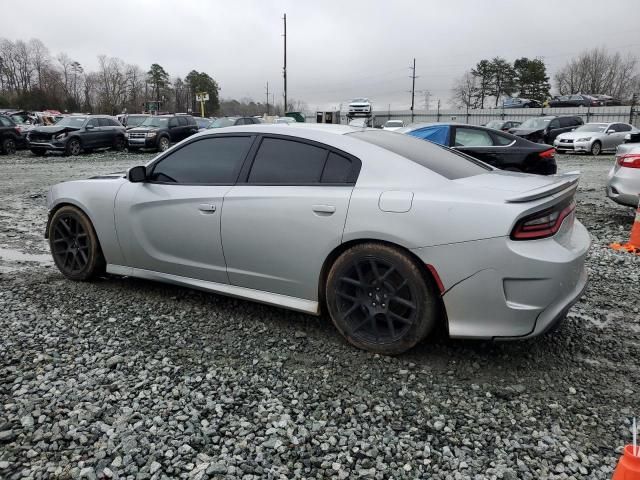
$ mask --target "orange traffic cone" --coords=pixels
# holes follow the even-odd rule
[[[634,445],[627,445],[623,451],[623,455],[620,459],[618,464],[613,474],[612,480],[640,480],[640,456],[634,454]]]
[[[629,241],[625,244],[614,243],[609,246],[616,250],[621,251],[625,251],[631,253],[640,254],[640,203],[639,205],[636,214]]]

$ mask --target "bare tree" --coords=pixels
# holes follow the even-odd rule
[[[473,75],[470,71],[466,71],[456,82],[452,90],[451,102],[458,107],[466,107],[471,108],[476,105],[478,88],[477,83],[477,76]]]
[[[99,69],[97,73],[99,101],[102,110],[114,114],[121,110],[126,100],[127,84],[127,76],[125,70],[125,64],[121,59],[104,55],[98,56]]]
[[[629,99],[633,93],[639,80],[638,65],[638,58],[630,54],[624,57],[619,53],[610,53],[604,48],[596,48],[582,52],[578,57],[571,60],[560,70],[556,74],[554,78],[558,92],[562,95],[578,93],[605,94],[625,100]]]

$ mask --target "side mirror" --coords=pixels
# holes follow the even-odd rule
[[[84,128],[87,130],[91,130],[95,128],[94,125],[90,124],[89,124]]]
[[[135,183],[139,183],[143,182],[147,179],[146,166],[136,166],[129,169],[127,173],[127,178],[130,182]]]
[[[606,132],[606,134],[610,134],[615,133],[615,130],[611,129],[608,129]]]

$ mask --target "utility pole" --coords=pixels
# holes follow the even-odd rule
[[[411,108],[410,106],[411,114],[411,121],[413,124],[414,118],[414,107],[415,85],[415,81],[416,77],[415,72],[415,57],[413,60],[413,67],[409,67],[412,71],[412,77],[411,75],[412,80],[411,101]]]
[[[266,111],[267,116],[269,116],[270,113],[269,108],[269,86],[267,81],[266,84]]]
[[[286,26],[287,28],[286,19],[286,12],[283,17],[284,25],[284,65],[283,69],[284,89],[284,108],[283,115],[286,114],[287,106],[287,39]]]

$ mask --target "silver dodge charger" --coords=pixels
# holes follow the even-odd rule
[[[258,125],[211,130],[192,136],[145,164],[121,173],[56,184],[48,193],[49,219],[46,232],[56,266],[70,280],[87,280],[104,272],[161,281],[275,305],[317,315],[326,310],[341,334],[353,345],[380,354],[398,354],[416,345],[441,323],[453,338],[524,338],[539,335],[554,326],[581,295],[587,282],[584,260],[590,245],[589,233],[575,218],[576,175],[544,177],[497,170],[468,156],[403,134],[344,126],[308,125]]]

